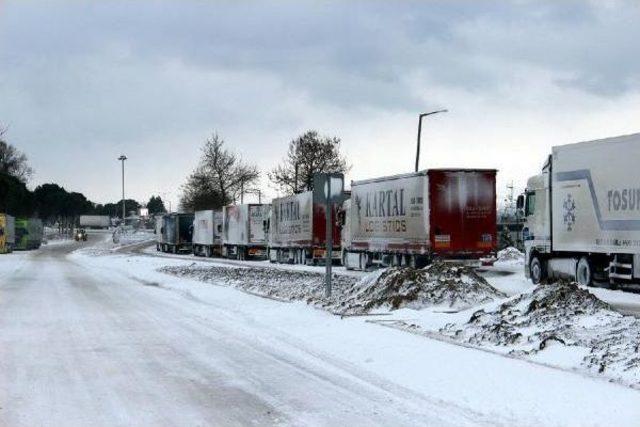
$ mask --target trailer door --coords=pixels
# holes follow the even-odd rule
[[[483,256],[495,250],[496,236],[495,171],[465,170],[429,170],[430,231],[430,239],[433,251],[438,256],[449,258],[471,258]]]

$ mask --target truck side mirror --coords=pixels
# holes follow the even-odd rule
[[[523,209],[524,207],[524,194],[523,196],[522,194],[518,196],[517,199],[516,205],[517,209]]]

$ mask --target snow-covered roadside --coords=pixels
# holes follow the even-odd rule
[[[90,268],[99,275],[119,275],[162,291],[170,291],[186,298],[185,303],[198,303],[205,314],[213,305],[227,307],[241,329],[247,324],[264,327],[264,332],[256,336],[256,340],[268,341],[274,333],[301,352],[316,355],[388,381],[391,387],[398,388],[441,402],[443,407],[451,406],[452,412],[463,410],[479,414],[478,421],[507,425],[633,425],[640,414],[640,395],[637,391],[604,381],[467,348],[432,340],[373,324],[370,317],[341,319],[318,310],[309,310],[305,303],[284,304],[243,294],[227,287],[213,286],[189,279],[170,276],[156,271],[160,266],[189,266],[193,261],[125,255],[95,256],[77,253],[71,256],[77,262]],[[393,312],[390,320],[412,321],[417,315],[442,320],[443,314],[430,309],[418,311],[405,308]],[[445,315],[449,321],[466,316],[464,312]],[[202,266],[210,266],[209,262],[195,262]]]
[[[462,276],[457,268],[433,265],[425,270],[397,269],[379,270],[358,281],[352,277],[337,275],[334,279],[334,291],[331,299],[324,298],[324,277],[316,271],[312,272],[267,268],[268,264],[256,267],[251,264],[216,264],[209,260],[195,261],[185,265],[161,267],[160,272],[213,284],[234,287],[249,293],[282,301],[302,301],[339,315],[354,315],[371,314],[384,317],[376,322],[392,327],[442,339],[454,338],[473,346],[487,348],[492,351],[564,369],[570,369],[592,374],[599,361],[588,360],[584,352],[599,344],[593,341],[583,342],[580,352],[574,342],[567,348],[556,348],[543,351],[520,351],[509,343],[496,345],[495,340],[477,338],[460,340],[458,335],[450,333],[454,325],[457,331],[464,331],[477,309],[495,310],[497,306],[508,301],[505,297],[524,298],[536,289],[522,276],[521,254],[514,250],[501,257],[501,265],[484,270],[485,281],[468,268]],[[628,385],[639,386],[635,369],[625,369],[618,360],[607,368],[594,372]],[[546,334],[554,335],[554,325],[549,325]],[[622,355],[627,355],[629,347],[622,343]],[[433,271],[435,282],[428,281],[429,271]],[[629,321],[628,325],[640,325]]]
[[[293,264],[282,264],[274,263],[264,260],[248,260],[242,261],[223,258],[211,258],[197,257],[191,254],[181,254],[163,253],[157,251],[155,245],[152,245],[143,249],[141,253],[147,255],[160,258],[183,260],[187,261],[191,260],[203,263],[204,265],[225,266],[237,266],[241,267],[246,266],[260,268],[276,269],[280,270],[313,273],[324,273],[324,266],[317,266]],[[367,272],[348,270],[341,266],[334,266],[332,270],[333,274],[360,278],[367,275]]]

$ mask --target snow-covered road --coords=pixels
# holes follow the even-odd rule
[[[370,323],[358,318],[345,320],[299,303],[288,304],[259,298],[229,288],[213,286],[156,273],[157,266],[183,264],[187,261],[128,255],[101,256],[70,254],[79,244],[62,242],[31,253],[14,254],[0,259],[0,426],[56,426],[337,425],[361,426],[376,425],[632,425],[640,418],[640,392],[600,380],[428,339]]]

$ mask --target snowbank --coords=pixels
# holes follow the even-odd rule
[[[393,268],[377,271],[364,277],[361,281],[349,276],[333,275],[332,297],[327,299],[324,295],[325,290],[324,275],[317,273],[248,267],[232,267],[220,266],[206,267],[195,265],[162,267],[159,271],[177,276],[193,278],[205,282],[230,286],[242,289],[251,293],[282,300],[303,301],[341,315],[365,314],[375,310],[389,311],[401,308],[420,309],[435,306],[444,306],[456,310],[490,302],[506,296],[490,285],[470,268],[453,264],[436,263],[422,270],[407,268]]]
[[[365,313],[378,308],[393,310],[405,307],[415,309],[421,309],[434,306],[443,306],[455,310],[463,309],[493,301],[507,296],[491,286],[470,267],[454,264],[438,262],[430,265],[423,269],[415,269],[403,267],[382,270],[366,277],[354,287],[348,290],[341,305],[345,314],[358,313]]]
[[[440,329],[440,333],[459,341],[476,346],[489,347],[504,353],[562,367],[581,370],[596,374],[600,374],[632,386],[640,386],[640,320],[630,316],[625,316],[615,311],[607,304],[574,283],[560,282],[554,284],[538,286],[532,291],[474,312],[466,323],[451,323]]]
[[[204,282],[238,288],[250,293],[275,299],[290,301],[304,301],[313,305],[329,308],[337,304],[347,288],[351,287],[357,282],[357,278],[341,275],[334,275],[332,281],[333,296],[329,299],[324,298],[325,282],[324,274],[300,271],[243,266],[205,266],[194,264],[183,266],[170,266],[162,267],[158,271],[180,277],[186,277]]]
[[[514,247],[507,247],[497,253],[497,259],[496,264],[498,265],[502,264],[503,265],[524,265],[524,254]]]

